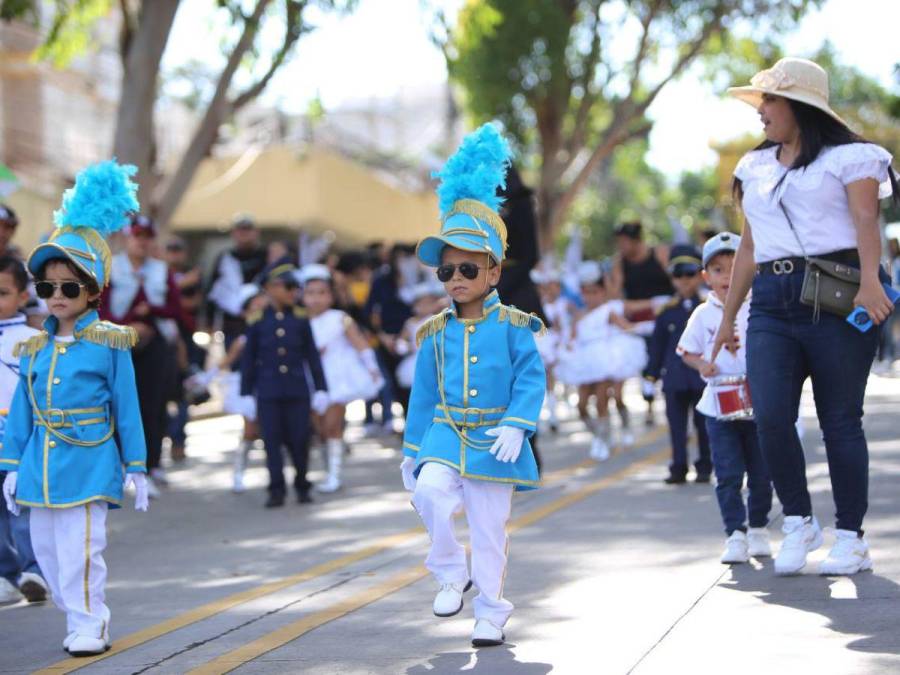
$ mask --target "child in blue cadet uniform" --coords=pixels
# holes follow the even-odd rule
[[[427,321],[417,333],[419,348],[403,445],[404,459],[401,468],[405,487],[413,492],[413,503],[432,539],[426,565],[441,586],[432,606],[435,616],[453,616],[462,609],[464,592],[473,584],[480,590],[474,601],[475,624],[471,643],[477,647],[503,644],[503,629],[514,606],[502,594],[507,562],[507,525],[514,490],[535,489],[539,484],[538,469],[528,439],[535,432],[546,386],[545,373],[533,335],[545,330],[540,319],[500,303],[496,291],[505,250],[506,228],[498,213],[497,187],[502,186],[509,161],[509,146],[492,125],[485,125],[465,138],[460,148],[438,175],[442,181],[438,193],[443,220],[440,234],[422,239],[416,253],[424,264],[437,268],[437,275],[452,300],[452,306]],[[465,548],[455,539],[454,514],[465,509],[471,540],[471,574],[467,565]]]
[[[719,233],[708,240],[703,249],[703,277],[710,288],[709,296],[691,315],[678,344],[678,352],[686,364],[698,371],[708,384],[696,408],[705,418],[716,478],[716,495],[728,539],[720,561],[725,564],[745,563],[752,557],[771,556],[771,549],[767,527],[773,492],[771,481],[758,441],[756,425],[752,418],[740,416],[733,419],[720,419],[722,412],[716,402],[716,377],[734,378],[746,375],[746,335],[750,305],[749,297],[745,300],[737,314],[735,334],[740,337],[737,351],[721,350],[713,362],[712,353],[716,334],[724,312],[724,303],[730,284],[734,256],[741,239],[737,234]],[[746,475],[749,498],[745,504],[742,491]]]
[[[16,346],[21,375],[10,409],[0,457],[0,466],[10,471],[2,487],[9,510],[17,512],[20,505],[31,507],[30,529],[33,547],[56,604],[66,613],[68,634],[62,645],[74,656],[97,655],[109,648],[110,611],[104,603],[106,568],[102,555],[106,545],[107,509],[121,506],[124,482],[136,488],[135,509],[147,511],[146,450],[130,350],[136,341],[135,330],[99,320],[97,306],[101,292],[109,279],[111,256],[105,238],[128,223],[128,214],[137,211],[136,186],[130,179],[137,169],[107,161],[88,167],[77,175],[74,188],[65,193],[60,211],[55,212],[56,229],[48,241],[35,247],[26,266],[36,279],[35,290],[50,312],[41,332]]]
[[[275,508],[284,506],[286,489],[282,446],[286,446],[295,468],[294,486],[299,503],[309,503],[311,483],[307,479],[308,452],[311,408],[320,415],[327,409],[329,401],[325,376],[306,311],[295,305],[299,286],[296,277],[297,267],[284,259],[271,264],[264,270],[262,280],[269,303],[267,307],[248,318],[245,343],[241,358],[241,395],[255,395],[257,402],[257,416],[265,446],[270,478],[266,508]],[[305,367],[309,370],[315,390],[311,400]]]
[[[647,367],[644,372],[645,378],[652,383],[662,378],[673,457],[665,484],[685,484],[688,467],[687,436],[689,416],[693,410],[694,425],[697,435],[699,457],[695,464],[697,483],[710,483],[712,464],[704,417],[695,407],[701,398],[705,385],[699,374],[684,363],[678,356],[676,348],[690,315],[702,301],[699,294],[701,283],[701,253],[692,245],[675,245],[670,252],[669,273],[676,291],[672,299],[662,307],[657,317],[648,348],[649,355]]]

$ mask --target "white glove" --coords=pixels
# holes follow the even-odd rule
[[[519,457],[523,443],[525,434],[524,430],[516,427],[506,426],[500,426],[487,430],[484,434],[497,438],[489,451],[499,462],[515,462]]]
[[[311,406],[314,412],[319,415],[323,415],[329,407],[330,400],[327,391],[319,390],[314,393],[313,396]]]
[[[414,475],[414,471],[416,467],[416,460],[410,457],[404,457],[400,466],[403,484],[405,489],[411,492],[415,491],[416,483],[416,479]]]
[[[3,483],[2,490],[8,511],[13,515],[19,515],[20,511],[20,506],[15,502],[15,497],[17,485],[17,471],[9,471]]]
[[[128,473],[126,478],[124,487],[134,486],[135,490],[135,510],[145,512],[149,510],[149,502],[147,478],[145,473]]]

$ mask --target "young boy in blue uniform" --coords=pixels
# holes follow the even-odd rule
[[[286,261],[277,261],[264,269],[262,282],[270,304],[265,309],[248,319],[245,344],[241,357],[241,395],[254,395],[257,400],[257,416],[265,446],[270,479],[266,509],[284,506],[286,489],[282,446],[286,446],[296,470],[294,485],[299,503],[309,503],[311,483],[306,478],[308,459],[310,409],[323,413],[328,404],[327,387],[319,355],[305,310],[295,305],[298,288],[295,265]],[[308,383],[304,366],[308,367],[315,390],[311,403]]]
[[[129,178],[137,169],[110,161],[90,166],[77,175],[75,187],[65,193],[61,210],[55,213],[57,227],[50,239],[33,250],[26,265],[36,280],[35,291],[51,311],[41,332],[17,346],[21,375],[9,412],[0,458],[0,466],[10,471],[2,487],[9,510],[16,513],[20,505],[31,507],[30,526],[34,551],[57,606],[66,612],[68,634],[62,645],[74,656],[98,654],[109,648],[110,611],[105,604],[106,567],[102,554],[106,544],[107,509],[121,506],[124,482],[136,487],[135,509],[147,511],[146,450],[130,350],[136,341],[135,330],[99,320],[97,310],[100,294],[109,279],[111,254],[104,238],[128,223],[127,214],[138,210],[135,185]]]
[[[686,245],[675,245],[670,252],[669,273],[676,291],[671,301],[664,306],[657,317],[649,345],[649,356],[644,378],[652,382],[662,378],[673,457],[670,467],[670,474],[665,480],[666,484],[685,484],[688,467],[687,438],[688,418],[693,409],[694,426],[697,434],[699,457],[695,465],[697,483],[710,483],[712,463],[704,416],[695,409],[706,386],[699,374],[683,362],[676,352],[677,345],[691,314],[702,301],[699,295],[701,283],[701,256],[694,246]]]
[[[413,491],[413,502],[433,541],[425,564],[441,586],[432,606],[437,617],[455,616],[463,607],[463,594],[473,583],[480,592],[474,601],[475,625],[471,640],[474,646],[500,645],[504,640],[503,628],[514,606],[503,597],[508,542],[505,530],[514,490],[535,489],[539,484],[537,465],[528,438],[535,433],[546,386],[545,373],[533,335],[545,329],[539,318],[501,304],[495,290],[504,257],[506,228],[498,213],[497,187],[503,184],[509,153],[506,142],[493,127],[487,124],[469,136],[439,174],[442,182],[438,190],[443,221],[440,234],[421,240],[416,253],[424,264],[437,268],[437,274],[453,302],[452,307],[431,318],[417,333],[419,348],[403,444],[404,458],[401,468],[405,487]],[[454,515],[464,508],[471,536],[471,574],[467,565],[465,549],[455,538]]]

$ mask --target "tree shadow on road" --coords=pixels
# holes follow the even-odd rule
[[[553,666],[547,663],[527,662],[518,661],[513,651],[515,645],[506,644],[498,647],[460,652],[450,652],[439,654],[424,664],[418,664],[406,670],[406,675],[437,675],[461,672],[489,675],[501,675],[505,673],[515,673],[515,675],[545,675],[553,670]]]
[[[810,574],[791,577],[775,576],[772,560],[768,560],[760,570],[748,565],[733,566],[730,580],[721,584],[722,588],[755,593],[763,602],[818,614],[829,620],[828,627],[835,632],[858,637],[846,645],[847,649],[873,654],[900,655],[900,643],[897,628],[900,623],[900,585],[878,573],[866,572],[850,577],[826,577]],[[857,598],[833,597],[832,586],[842,579],[853,583]]]

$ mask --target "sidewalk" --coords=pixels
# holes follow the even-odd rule
[[[243,673],[591,673],[750,672],[880,673],[900,670],[900,480],[900,447],[895,424],[900,382],[873,378],[866,410],[872,460],[871,508],[866,524],[876,571],[849,579],[773,576],[770,561],[732,568],[717,562],[724,539],[711,486],[664,487],[666,441],[662,430],[647,435],[643,446],[600,465],[585,461],[587,438],[577,421],[567,422],[557,439],[541,438],[549,487],[516,497],[506,596],[516,604],[505,647],[475,651],[469,645],[472,593],[458,617],[437,620],[429,610],[435,586],[420,567],[428,543],[397,479],[398,456],[378,441],[359,442],[348,462],[348,489],[310,508],[293,505],[275,513],[261,510],[261,492],[233,495],[228,492],[234,432],[229,418],[198,423],[191,431],[191,466],[172,472],[173,488],[146,516],[126,509],[111,515],[109,603],[113,613],[114,650],[97,662],[67,659],[58,644],[64,635],[64,619],[53,607],[0,608],[0,672],[24,672],[55,665],[49,672],[130,673],[238,672]],[[806,418],[806,444],[815,509],[824,526],[831,520],[832,507],[823,450],[812,419]],[[259,458],[248,483],[259,486],[264,479]],[[813,563],[824,557],[831,538],[811,557]],[[778,519],[772,525],[774,541],[779,542]]]

